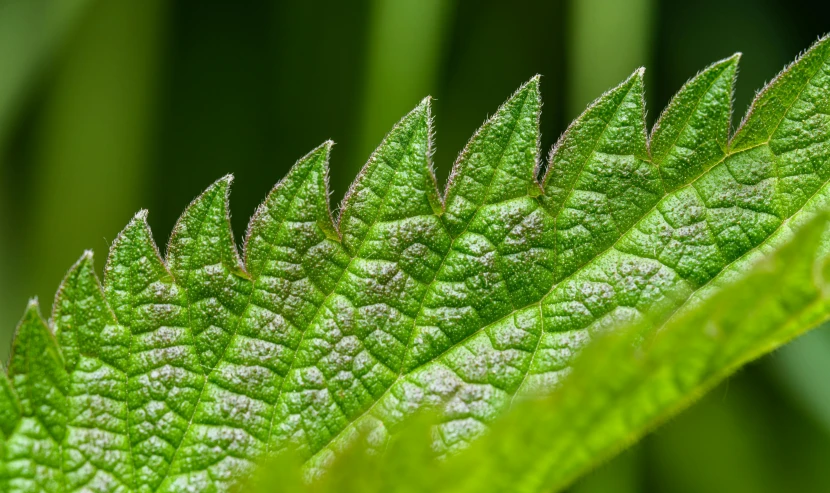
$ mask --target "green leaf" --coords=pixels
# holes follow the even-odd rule
[[[233,334],[250,296],[251,286],[242,266],[232,235],[227,201],[232,178],[228,176],[218,181],[190,204],[176,225],[168,249],[167,260],[171,272],[185,290],[187,297],[189,325],[203,368],[212,369],[221,358]]]
[[[136,490],[155,489],[161,484],[191,422],[196,405],[204,385],[204,371],[199,362],[190,327],[187,296],[168,271],[158,252],[146,221],[146,211],[141,211],[129,224],[114,242],[105,269],[104,293],[119,323],[129,328],[130,334],[127,363],[127,381],[128,427],[134,472],[133,486]]]
[[[664,195],[664,189],[657,167],[649,160],[644,115],[643,72],[641,68],[620,85],[599,98],[567,129],[552,151],[548,172],[544,180],[545,202],[556,223],[557,281],[567,277],[609,247]]]
[[[651,135],[651,150],[654,163],[658,165],[666,189],[671,191],[691,182],[723,158],[726,153],[730,127],[732,90],[740,56],[736,55],[725,60],[715,63],[685,85],[672,100],[655,125]]]
[[[786,228],[777,234],[764,256],[758,255],[747,265],[732,269],[733,278],[724,282],[716,294],[691,305],[664,323],[649,344],[642,344],[643,326],[622,326],[600,338],[575,360],[573,374],[548,398],[519,401],[507,415],[494,423],[489,434],[469,448],[445,461],[437,461],[430,452],[434,436],[428,431],[435,417],[416,419],[391,441],[382,457],[357,448],[347,450],[322,478],[309,485],[300,483],[291,456],[281,457],[257,473],[247,486],[253,491],[374,492],[396,491],[419,492],[524,492],[559,491],[577,476],[680,410],[742,365],[812,328],[830,309],[830,258],[826,243],[829,223],[825,212],[820,217],[794,231]],[[827,198],[815,206],[827,209]]]
[[[587,343],[623,324],[638,326],[637,346],[660,344],[688,314],[731,293],[728,280],[750,271],[761,256],[784,243],[791,230],[823,209],[830,190],[830,38],[823,38],[763,91],[736,135],[729,139],[731,96],[738,56],[716,63],[691,79],[671,102],[648,139],[644,117],[642,69],[597,100],[567,130],[551,153],[545,176],[539,181],[539,77],[523,85],[474,135],[455,163],[445,195],[439,193],[432,170],[432,125],[428,97],[391,130],[353,183],[334,223],[329,209],[327,184],[329,141],[302,158],[272,191],[251,221],[241,261],[228,220],[229,176],[216,182],[189,206],[176,225],[165,260],[159,255],[142,211],[123,231],[110,250],[102,295],[88,254],[69,272],[56,300],[52,322],[58,342],[31,306],[15,340],[8,392],[0,402],[7,482],[14,487],[36,491],[226,491],[268,453],[296,450],[309,477],[321,473],[357,443],[379,452],[419,410],[432,409],[437,418],[426,455],[454,455],[482,436],[497,418],[532,395],[565,392],[576,381],[601,393],[616,371],[644,393],[657,392],[644,374],[625,370],[625,354],[604,359],[599,383],[574,373],[574,360]],[[574,425],[560,433],[571,445],[552,446],[544,454],[566,454],[515,470],[559,484],[662,415],[659,408],[622,391],[619,410],[599,393],[563,399],[551,416]],[[783,332],[770,328],[778,314],[795,310],[818,289],[804,269],[792,270],[805,284],[783,308],[752,326],[734,321],[734,353],[706,361],[712,367],[673,390],[677,403],[698,395],[697,385],[768,349],[809,324]],[[608,416],[639,415],[640,419],[591,429],[575,426],[591,419],[571,403],[581,399]],[[668,366],[698,348],[680,342],[653,355]],[[732,311],[744,314],[753,300],[782,294],[769,279]],[[804,320],[817,323],[830,315],[823,303]]]
[[[64,356],[69,377],[67,400],[67,432],[62,444],[63,454],[62,468],[68,490],[73,491],[85,488],[107,491],[132,487],[133,463],[128,432],[128,407],[127,400],[128,368],[131,338],[128,329],[117,322],[105,299],[104,294],[94,270],[92,253],[87,251],[66,276],[58,292],[53,309],[52,322]]]
[[[828,221],[825,212],[806,225],[795,225],[797,232],[785,227],[770,241],[767,252],[730,269],[713,296],[698,299],[662,325],[653,340],[644,348],[641,343],[642,327],[635,326],[609,334],[592,345],[577,359],[572,376],[547,399],[519,406],[466,456],[448,464],[446,476],[461,478],[455,491],[558,491],[599,462],[611,456],[688,405],[742,365],[774,349],[827,319],[830,302],[830,259],[827,248]],[[829,196],[809,205],[826,212]]]
[[[251,221],[246,242],[246,262],[252,283],[241,307],[241,315],[229,331],[230,339],[207,378],[189,428],[176,455],[169,478],[162,489],[174,491],[188,486],[209,489],[214,486],[224,489],[266,452],[275,421],[277,398],[284,384],[284,378],[293,365],[297,349],[313,317],[340,277],[348,260],[331,221],[326,190],[327,162],[332,143],[328,142],[302,158],[268,196]],[[217,256],[213,271],[223,273],[218,279],[230,279],[230,274],[238,265],[225,210],[219,210],[214,223],[221,228],[220,238],[226,238],[225,251],[234,255]],[[190,207],[194,210],[200,208],[210,195],[207,191]],[[221,294],[226,288],[219,283],[215,291]],[[225,182],[219,202],[224,204]],[[190,215],[186,212],[180,224]]]
[[[6,439],[4,446],[5,485],[9,491],[63,491],[64,481],[61,444],[67,432],[67,398],[68,378],[60,351],[53,335],[41,317],[37,301],[31,300],[16,331],[9,362],[8,375],[19,398],[21,413],[16,426],[9,422],[4,423],[4,430],[13,429]]]

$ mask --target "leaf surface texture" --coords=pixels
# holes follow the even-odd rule
[[[821,208],[830,190],[830,41],[824,37],[761,92],[737,132],[730,137],[731,96],[739,57],[714,63],[690,80],[675,96],[649,135],[646,128],[642,69],[596,100],[562,135],[543,167],[539,148],[540,78],[528,80],[475,134],[455,162],[445,194],[440,193],[432,170],[432,118],[427,97],[391,130],[354,181],[334,221],[329,208],[327,182],[330,141],[301,158],[269,194],[250,222],[242,256],[238,252],[228,218],[229,176],[219,180],[191,203],[176,225],[163,259],[154,242],[142,210],[112,244],[101,285],[87,252],[66,276],[47,324],[32,302],[18,328],[7,376],[0,380],[0,430],[3,436],[2,483],[7,491],[228,491],[264,454],[299,449],[309,474],[318,474],[354,442],[383,450],[391,437],[418,409],[438,409],[433,448],[443,455],[467,448],[499,416],[527,396],[552,392],[573,370],[573,361],[589,341],[621,324],[636,324],[648,340],[674,314],[716,295],[718,287]]]

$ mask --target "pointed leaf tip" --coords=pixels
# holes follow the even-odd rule
[[[66,429],[66,414],[65,399],[68,383],[61,354],[53,334],[41,315],[36,298],[32,298],[29,302],[22,318],[17,326],[13,340],[9,362],[8,373],[22,400],[24,415],[37,418],[52,439],[52,443],[46,443],[45,448],[51,448],[56,444],[60,444]]]
[[[421,214],[431,214],[440,208],[440,200],[431,167],[432,127],[430,111],[431,97],[428,96],[398,122],[387,134],[353,182],[342,200],[338,224],[347,252],[354,255],[375,222],[410,216],[415,209]],[[399,192],[378,196],[374,190],[395,189]],[[397,180],[407,181],[407,186],[398,186]],[[411,183],[419,183],[414,188]]]
[[[713,63],[701,71],[701,73],[705,72],[712,69],[717,68],[728,66],[732,66],[737,65],[740,61],[742,56],[742,52],[737,52],[732,55],[728,57],[724,58]]]
[[[315,223],[324,235],[339,240],[339,235],[333,224],[329,203],[328,177],[330,152],[335,143],[333,140],[327,140],[296,161],[289,171],[273,188],[251,218],[246,232],[244,244],[244,257],[248,272],[253,278],[257,278],[276,255],[275,246],[285,241],[280,232],[283,226],[292,229],[299,227],[295,223]]]
[[[189,207],[199,200],[212,193],[218,189],[221,189],[227,195],[230,186],[233,182],[234,178],[232,174],[228,174],[215,181],[198,196],[189,206]]]
[[[758,92],[746,114],[729,142],[729,148],[731,152],[741,151],[770,141],[796,100],[805,96],[804,91],[816,77],[822,79],[822,69],[828,62],[830,43],[830,37],[825,36],[799,55],[796,60],[786,67]],[[815,97],[827,88],[820,83],[815,90],[819,91]]]
[[[94,261],[94,255],[92,250],[85,250],[78,260],[72,265],[64,278],[64,281],[76,271],[85,266],[92,266]]]
[[[186,307],[189,314],[194,345],[201,359],[202,366],[209,369],[215,366],[223,354],[232,337],[239,317],[246,306],[247,295],[250,291],[248,277],[237,250],[230,222],[229,197],[233,176],[228,174],[215,182],[189,204],[175,225],[167,249],[167,265],[177,284],[183,288],[187,298]],[[205,298],[213,299],[213,304],[202,303]]]
[[[23,316],[20,320],[17,325],[17,330],[20,330],[20,327],[25,321],[30,320],[37,318],[41,318],[40,313],[40,301],[37,296],[32,296],[26,303],[26,309],[23,313]]]
[[[732,91],[740,53],[710,64],[685,83],[663,111],[652,129],[651,142],[652,161],[660,166],[662,180],[668,190],[674,190],[689,183],[720,160],[723,156],[728,136],[731,113]]]
[[[527,195],[529,189],[538,187],[535,176],[539,160],[538,151],[539,130],[538,126],[541,104],[539,88],[540,75],[536,75],[520,86],[476,132],[462,151],[453,166],[446,189],[443,220],[453,235],[461,234],[483,206]]]
[[[147,232],[148,237],[150,228],[147,221],[148,213],[148,209],[140,209],[121,231],[112,243],[110,250],[110,256],[112,255],[117,245],[121,243],[124,239],[125,235],[128,235],[134,232],[140,231]]]
[[[310,158],[318,158],[314,161],[321,159],[325,162],[327,162],[332,149],[335,144],[333,140],[330,139],[325,141],[312,150],[305,156],[299,159],[298,163],[302,162]]]
[[[426,117],[428,118],[431,112],[432,96],[426,96],[418,103],[416,107],[411,110],[408,114],[403,117],[396,127],[406,122],[416,118]]]
[[[541,74],[536,74],[531,78],[519,87],[515,94],[520,94],[526,91],[530,91],[538,95],[539,93],[539,87],[541,79]]]

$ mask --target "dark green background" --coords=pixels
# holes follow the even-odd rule
[[[522,83],[538,72],[543,75],[542,141],[545,155],[564,128],[591,100],[641,66],[647,66],[648,117],[651,123],[682,83],[706,65],[740,50],[743,54],[735,100],[735,125],[758,89],[820,35],[830,30],[830,8],[803,0],[696,0],[447,1],[436,0],[247,2],[135,0],[0,0],[0,339],[8,341],[29,295],[40,296],[45,314],[65,270],[88,248],[95,250],[100,270],[109,244],[137,210],[147,207],[157,241],[163,246],[178,215],[193,197],[226,172],[236,175],[232,198],[233,226],[239,240],[255,207],[297,158],[330,137],[336,142],[331,165],[332,201],[335,205],[384,132],[425,95],[433,95],[437,150],[434,159],[440,182],[444,180],[456,155],[483,120]],[[578,491],[766,492],[791,491],[830,491],[830,332],[822,328],[743,371],[665,427],[573,488]],[[6,358],[9,343],[1,342],[0,357]]]

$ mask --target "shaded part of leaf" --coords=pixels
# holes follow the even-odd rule
[[[62,444],[62,467],[66,482],[66,491],[123,491],[132,487],[133,475],[128,428],[127,373],[130,338],[129,330],[118,323],[107,305],[93,265],[92,252],[86,252],[67,274],[56,296],[52,318],[58,341],[66,357],[66,364],[69,374],[67,401],[67,432]]]
[[[801,97],[803,92],[810,86],[814,78],[827,70],[827,61],[830,56],[830,35],[822,38],[794,62],[780,73],[758,94],[730,143],[730,150],[737,151],[768,142]],[[813,91],[821,89],[816,87]]]
[[[780,164],[767,146],[761,146],[732,154],[692,185],[706,208],[706,220],[724,258],[728,261],[736,259],[768,238],[789,214],[781,207],[778,169]],[[804,200],[796,208],[803,207]]]
[[[61,468],[61,444],[67,432],[67,401],[68,376],[54,336],[40,315],[37,302],[33,300],[29,304],[15,334],[8,372],[21,404],[22,417],[18,425],[5,443],[5,470],[8,490],[63,492],[64,478]]]
[[[740,54],[713,64],[686,83],[674,97],[661,115],[652,132],[651,151],[654,163],[659,167],[667,192],[688,184],[725,156],[729,134],[732,96]]]
[[[425,294],[450,246],[450,238],[439,217],[440,205],[429,161],[431,133],[428,100],[425,100],[393,129],[364,168],[345,201],[341,224],[344,243],[355,254],[341,280],[312,323],[297,355],[294,367],[286,378],[273,433],[277,443],[295,442],[309,455],[317,452],[374,404],[399,377],[415,321]]]
[[[131,336],[127,371],[128,375],[127,396],[129,411],[129,433],[135,472],[135,489],[156,489],[161,483],[187,429],[204,384],[204,376],[191,334],[185,293],[174,281],[159,255],[146,221],[146,212],[141,211],[123,230],[112,246],[105,271],[104,293],[119,322],[130,329]]]
[[[167,261],[171,272],[176,281],[185,291],[187,298],[189,318],[195,346],[202,364],[208,371],[213,368],[222,356],[236,328],[239,318],[247,305],[251,289],[251,283],[242,266],[230,226],[228,199],[232,178],[228,176],[217,181],[189,205],[176,224],[168,246]]]
[[[707,220],[708,210],[701,197],[693,187],[685,187],[667,196],[659,203],[655,210],[638,223],[635,228],[621,239],[615,248],[621,252],[655,260],[675,271],[681,277],[695,286],[701,286],[714,277],[732,258],[725,257],[715,233]]]
[[[643,96],[643,70],[638,70],[627,80],[595,101],[565,132],[551,153],[549,168],[543,184],[545,193],[540,199],[556,220],[556,279],[560,280],[570,275],[612,244],[650,209],[665,194],[658,169],[650,163],[646,139]]]
[[[291,365],[296,351],[311,318],[341,275],[348,258],[336,240],[327,201],[326,179],[328,158],[332,143],[327,142],[299,160],[270,193],[251,221],[246,241],[246,261],[254,280],[250,301],[224,354],[209,375],[192,421],[161,491],[184,491],[194,488],[208,489],[218,486],[226,490],[234,479],[245,475],[266,450],[276,402],[284,377]],[[226,402],[234,402],[233,411],[229,412]]]
[[[534,173],[538,164],[539,121],[541,106],[539,87],[540,76],[536,76],[525,84],[491,116],[469,141],[454,165],[447,186],[445,212],[442,217],[450,233],[455,237],[465,230],[469,223],[484,204],[492,204],[527,195],[537,188]]]

